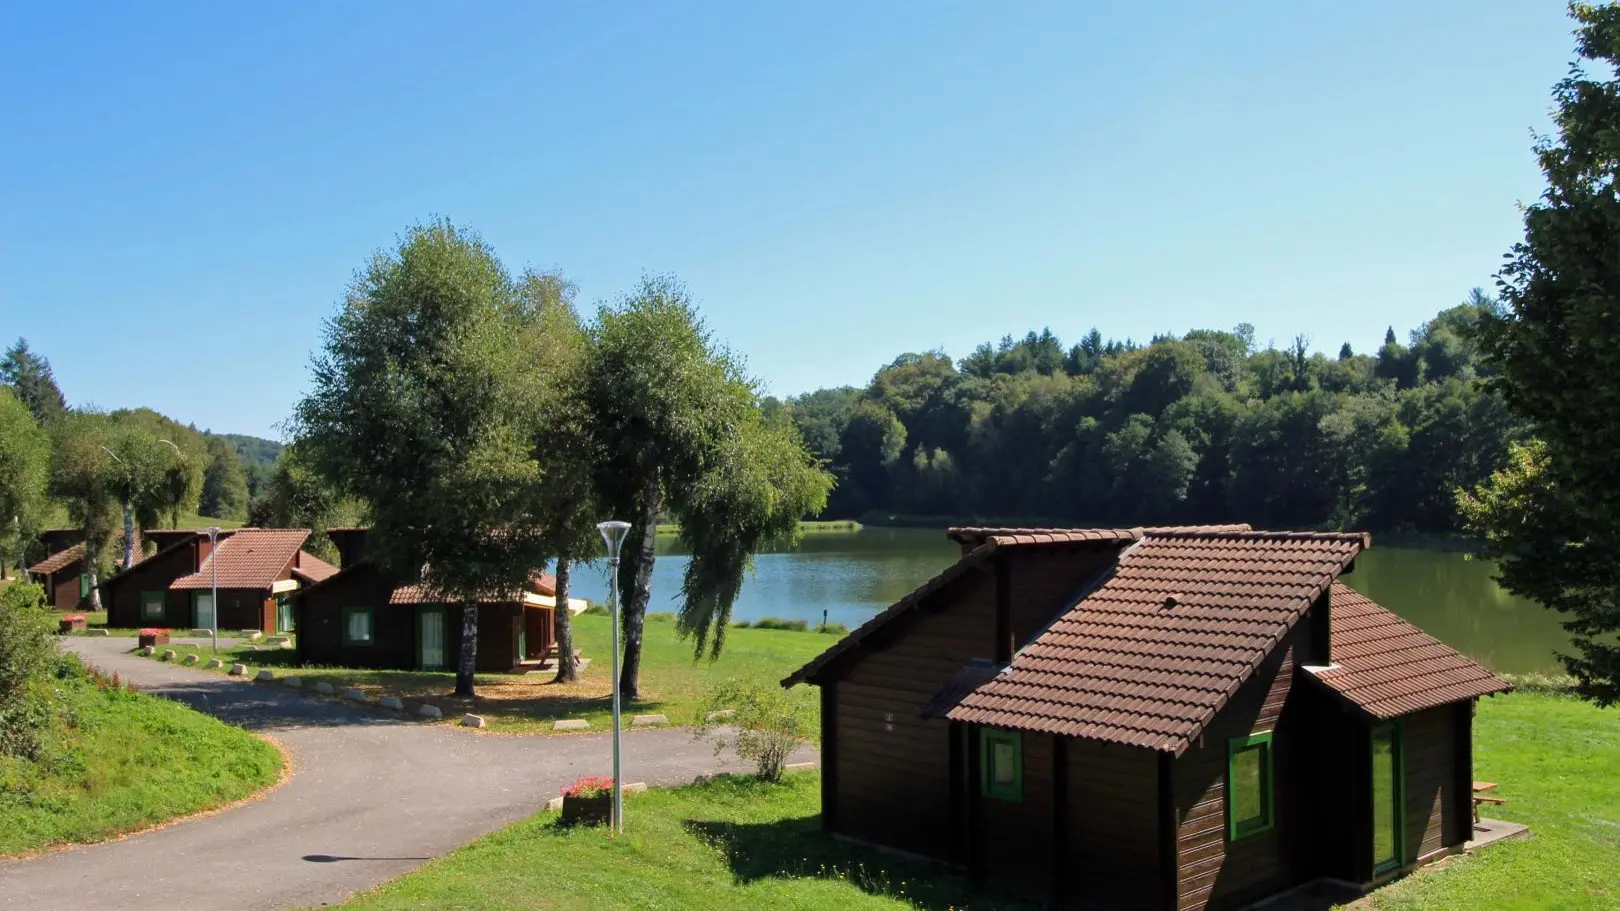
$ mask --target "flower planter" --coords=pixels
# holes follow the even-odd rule
[[[59,631],[64,634],[85,630],[87,626],[86,618],[82,615],[71,615],[60,618],[59,622]]]
[[[612,802],[611,791],[591,796],[574,796],[564,795],[561,820],[563,825],[605,825],[610,821]]]
[[[141,630],[138,635],[138,646],[142,647],[168,644],[170,640],[167,630],[155,631]]]

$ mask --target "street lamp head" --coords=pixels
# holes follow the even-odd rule
[[[622,521],[615,520],[599,523],[597,527],[607,547],[610,559],[615,560],[619,559],[622,543],[630,527],[629,523]]]
[[[218,535],[222,530],[220,526],[215,525],[207,528],[207,532],[209,535],[211,542],[215,541]]]

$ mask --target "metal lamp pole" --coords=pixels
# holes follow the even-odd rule
[[[213,654],[218,655],[218,620],[219,608],[217,600],[217,538],[221,527],[214,525],[207,529],[210,540],[210,551],[209,560],[211,572],[211,629]]]
[[[610,570],[609,600],[612,629],[612,655],[611,659],[612,691],[612,793],[611,829],[615,834],[622,833],[623,827],[621,765],[621,706],[619,664],[620,646],[620,632],[618,582],[621,546],[630,524],[622,521],[601,522],[597,527],[608,549]]]

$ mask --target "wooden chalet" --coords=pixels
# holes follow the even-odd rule
[[[342,553],[342,569],[326,580],[297,593],[291,600],[297,633],[296,644],[299,663],[354,667],[414,670],[455,669],[460,651],[463,627],[462,604],[432,593],[422,584],[393,581],[364,557],[366,528],[327,529],[327,534]],[[522,590],[494,594],[478,603],[477,670],[485,673],[524,672],[539,669],[555,642],[555,577],[537,571]]]
[[[1476,698],[1509,689],[1503,680],[1337,581],[1371,540],[1362,534],[1282,533],[1224,527],[1103,530],[952,529],[961,559],[783,681],[819,685],[822,705],[822,821],[830,833],[961,865],[976,879],[1063,907],[1125,909],[1232,909],[1319,879],[1368,886],[1459,849],[1472,836],[1472,717]]]
[[[45,558],[27,569],[31,579],[45,589],[47,602],[52,608],[65,611],[76,609],[90,592],[89,577],[84,558],[86,544],[81,540],[48,554]]]
[[[148,534],[159,542],[158,552],[102,583],[103,600],[111,627],[214,628],[236,630],[257,630],[269,634],[289,631],[292,618],[289,596],[303,586],[325,580],[338,570],[301,549],[311,533],[308,529],[250,529],[222,530],[217,537],[217,548],[212,548],[207,533],[194,531]],[[217,582],[218,601],[217,610],[212,600]]]

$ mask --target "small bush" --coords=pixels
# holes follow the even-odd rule
[[[579,615],[600,616],[609,616],[610,612],[606,605],[596,604],[591,604],[584,610]]]
[[[846,635],[849,633],[849,628],[845,625],[840,623],[824,622],[815,627],[816,632],[825,634]]]
[[[772,617],[765,617],[753,622],[753,628],[758,629],[791,631],[804,632],[810,630],[809,621],[802,619],[787,619]]]
[[[755,762],[758,778],[768,781],[780,781],[787,758],[800,744],[813,742],[819,727],[819,707],[809,696],[806,688],[785,689],[774,684],[732,677],[713,689],[695,718],[694,739],[712,738],[715,742],[716,755],[731,747],[741,759]],[[731,717],[710,721],[708,715],[721,710],[731,710]]]
[[[35,761],[40,760],[57,725],[58,714],[52,678],[72,672],[76,664],[63,661],[53,635],[52,622],[44,608],[44,591],[36,585],[14,583],[0,589],[0,755]]]

